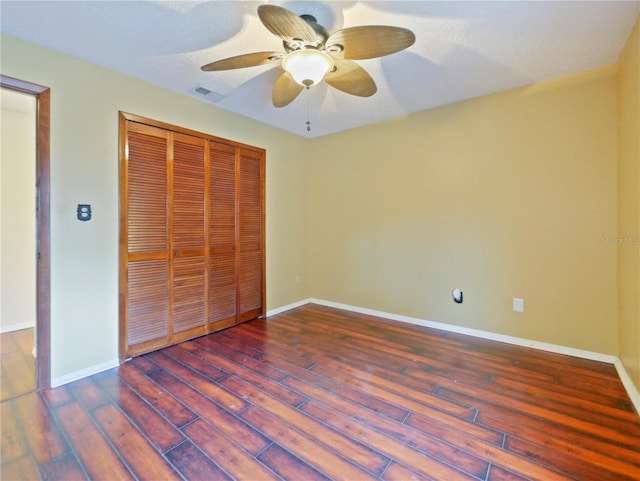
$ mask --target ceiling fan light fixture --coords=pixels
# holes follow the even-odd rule
[[[286,71],[290,73],[294,80],[301,85],[308,87],[319,83],[330,70],[335,66],[332,58],[324,52],[313,49],[302,49],[291,52],[285,56],[282,62],[282,66]]]
[[[266,29],[281,39],[285,53],[268,51],[254,52],[225,58],[212,62],[201,67],[203,71],[211,72],[280,63],[284,71],[280,73],[273,87],[271,98],[274,107],[278,108],[288,106],[303,90],[324,81],[329,86],[347,94],[363,97],[369,97],[376,93],[377,89],[374,79],[354,60],[364,60],[386,56],[405,49],[414,44],[416,35],[406,28],[381,25],[369,25],[344,28],[330,34],[310,15],[297,15],[285,8],[270,4],[263,4],[257,9],[260,20]]]

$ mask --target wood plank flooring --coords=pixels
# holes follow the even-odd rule
[[[58,388],[2,402],[2,480],[58,479],[221,480],[493,480],[617,480],[640,480],[640,422],[612,366],[308,304],[265,320],[258,320],[130,360],[118,368]]]
[[[0,334],[0,350],[1,354],[0,365],[1,372],[0,383],[0,401],[10,399],[36,390],[36,366],[35,359],[33,355],[34,341],[34,328],[29,328],[6,333]]]

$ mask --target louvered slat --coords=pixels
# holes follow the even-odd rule
[[[258,249],[253,251],[241,252],[240,257],[239,285],[240,295],[240,314],[250,311],[258,309],[262,307],[262,301],[261,262],[261,253]]]
[[[235,229],[235,208],[236,200],[235,181],[236,147],[216,142],[210,142],[210,170],[211,174],[210,189],[210,220],[209,224],[210,234],[210,247],[215,248],[233,248],[236,242]]]
[[[240,199],[239,211],[240,219],[239,225],[240,231],[240,245],[246,247],[259,248],[261,241],[262,216],[261,195],[261,159],[251,152],[246,151],[241,153],[240,164],[240,191],[239,195]]]
[[[166,206],[167,186],[166,167],[166,155],[167,143],[166,138],[135,132],[129,132],[128,186],[127,199],[128,210],[127,214],[128,232],[128,252],[132,253],[165,251],[167,247]],[[149,128],[151,132],[158,129]]]
[[[202,249],[205,245],[205,226],[206,222],[205,215],[204,192],[204,158],[205,140],[183,136],[175,134],[173,148],[173,249],[178,251],[192,249]]]
[[[206,325],[205,298],[205,259],[202,255],[185,258],[173,258],[173,283],[172,287],[173,305],[173,318],[174,332],[179,332]]]
[[[132,345],[155,339],[166,337],[168,333],[168,265],[166,260],[143,261],[129,262],[128,267],[128,344]]]
[[[213,324],[219,321],[227,320],[236,316],[236,271],[235,252],[231,252],[226,254],[216,254],[211,256],[210,269],[210,285],[209,289],[210,307],[209,321]]]

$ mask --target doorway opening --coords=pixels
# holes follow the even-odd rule
[[[35,261],[35,385],[37,389],[45,389],[51,387],[50,348],[50,88],[5,76],[0,74],[0,87],[5,90],[26,94],[35,98],[35,178],[31,180],[35,183],[35,247],[33,254]]]

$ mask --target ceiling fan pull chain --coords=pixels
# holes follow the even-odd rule
[[[310,97],[311,93],[309,88],[305,89],[310,92],[307,93],[307,114],[306,129],[307,131],[311,131],[310,112]]]

